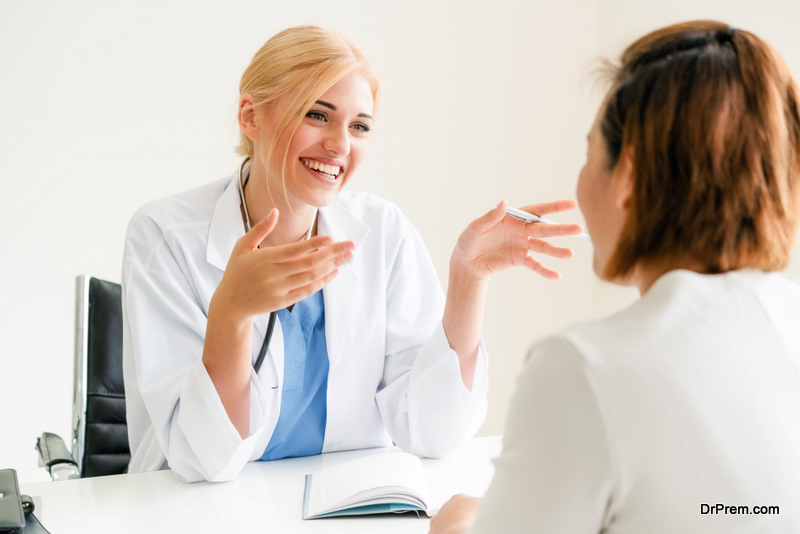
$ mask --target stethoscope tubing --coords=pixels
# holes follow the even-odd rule
[[[270,343],[275,324],[276,316],[276,312],[272,311],[270,314],[266,334],[257,358],[253,366],[253,367],[257,375],[263,363],[263,362]]]

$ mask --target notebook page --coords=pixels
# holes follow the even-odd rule
[[[353,460],[324,469],[313,476],[311,491],[316,498],[311,500],[322,510],[327,510],[336,506],[339,502],[347,499],[355,494],[376,488],[387,486],[405,486],[413,489],[425,501],[427,497],[427,485],[421,462],[416,456],[401,452],[393,452],[382,454],[375,454]],[[363,498],[368,499],[370,494],[365,494]]]

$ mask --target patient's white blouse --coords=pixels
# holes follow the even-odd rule
[[[726,533],[800,532],[800,284],[779,274],[748,270],[708,276],[680,270],[661,277],[637,304],[605,320],[578,325],[533,346],[518,382],[509,417],[502,456],[495,460],[496,474],[469,533]]]

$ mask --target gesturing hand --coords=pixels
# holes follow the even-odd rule
[[[278,210],[274,209],[268,215],[237,241],[231,254],[222,280],[214,294],[211,305],[224,310],[228,317],[242,320],[289,306],[318,291],[330,282],[338,273],[338,267],[352,260],[355,244],[351,241],[334,243],[330,236],[317,236],[305,241],[272,247],[258,248],[259,244],[274,229],[279,217]]]
[[[471,223],[460,236],[452,256],[452,261],[461,264],[465,270],[477,279],[482,280],[494,273],[518,265],[523,265],[546,278],[556,280],[560,278],[560,274],[548,268],[539,260],[531,256],[529,252],[542,253],[557,258],[569,258],[574,255],[571,249],[557,247],[542,239],[551,237],[574,235],[582,233],[582,227],[577,224],[565,224],[553,225],[538,223],[526,223],[505,214],[507,203],[504,199],[497,207]],[[520,209],[539,215],[576,209],[577,203],[573,200],[562,200],[554,202],[524,206]]]

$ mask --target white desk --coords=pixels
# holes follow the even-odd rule
[[[41,510],[36,511],[43,524],[52,534],[83,533],[157,533],[188,532],[242,533],[255,532],[290,533],[298,532],[397,533],[428,533],[428,520],[417,518],[414,514],[325,519],[302,521],[301,514],[305,475],[356,457],[386,452],[395,448],[343,452],[266,462],[250,462],[234,482],[184,484],[166,471],[21,485],[21,493],[41,497]],[[432,508],[438,508],[455,493],[483,496],[495,471],[490,460],[500,454],[501,437],[472,439],[459,454],[444,460],[423,460],[431,493]]]

